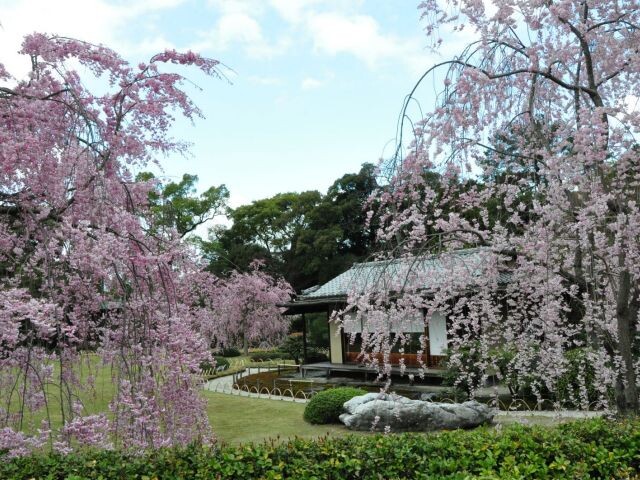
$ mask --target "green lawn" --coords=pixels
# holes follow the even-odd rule
[[[220,441],[235,444],[243,442],[259,442],[267,439],[279,437],[283,439],[290,437],[314,438],[327,435],[337,436],[347,434],[349,430],[338,425],[325,425],[317,426],[306,423],[303,419],[304,404],[284,401],[251,398],[210,392],[203,392],[208,404],[207,411],[213,430]]]
[[[348,431],[342,426],[316,426],[305,423],[302,417],[305,404],[291,402],[250,398],[204,391],[201,393],[207,399],[207,412],[213,429],[219,440],[228,443],[235,443],[266,440],[279,437],[283,439],[296,436],[308,438],[324,436],[328,433],[332,435],[343,435]],[[108,405],[115,392],[110,369],[100,365],[97,357],[91,356],[78,372],[78,376],[83,383],[90,374],[94,377],[94,392],[81,394],[81,399],[87,415],[103,412],[109,412]],[[59,403],[59,387],[50,384],[46,387],[49,406],[49,417],[52,425],[57,428],[62,422]],[[25,421],[24,430],[29,431],[40,426],[41,420],[47,418],[44,409]],[[59,376],[59,367],[54,364],[54,380]]]
[[[102,366],[98,357],[94,355],[88,355],[75,367],[76,375],[80,383],[86,385],[91,377],[94,389],[83,389],[79,394],[78,400],[80,400],[84,408],[83,415],[89,415],[104,412],[109,412],[108,406],[115,392],[114,384],[112,380],[110,368]],[[49,420],[51,425],[56,428],[62,424],[62,415],[60,405],[60,368],[58,362],[54,362],[52,381],[46,384],[45,388],[48,410],[43,408],[31,415],[25,412],[23,430],[30,431],[39,428],[42,420]],[[16,411],[18,404],[18,395],[14,392],[10,406],[12,413]],[[5,395],[9,392],[0,392],[0,398],[2,402],[6,402]],[[78,390],[72,386],[72,391]]]
[[[317,426],[306,423],[303,419],[304,404],[286,401],[251,398],[203,391],[200,393],[207,399],[207,413],[214,432],[220,441],[231,444],[246,442],[259,442],[270,439],[284,439],[292,437],[315,438],[328,435],[333,436],[343,436],[350,432],[342,425],[327,425]],[[81,399],[85,408],[85,414],[108,412],[108,405],[114,393],[114,386],[109,368],[100,366],[97,357],[92,356],[79,373],[79,378],[84,382],[90,373],[94,376],[95,391],[90,394],[82,394]],[[62,420],[60,412],[57,387],[49,385],[47,388],[51,422],[54,427],[60,426]],[[29,421],[25,422],[24,429],[29,430],[40,425],[40,420],[46,418],[45,412],[39,412]],[[552,425],[558,423],[557,419],[543,418],[530,418],[527,422]],[[499,423],[513,423],[521,420],[502,417]],[[59,373],[56,366],[54,377]]]

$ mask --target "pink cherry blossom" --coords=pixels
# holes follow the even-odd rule
[[[378,236],[391,258],[441,254],[471,247],[483,248],[482,276],[453,264],[441,272],[441,282],[427,290],[422,279],[407,275],[395,288],[354,293],[351,302],[373,325],[365,334],[364,353],[387,353],[402,337],[389,335],[375,319],[399,319],[419,312],[447,314],[451,365],[461,370],[461,379],[477,390],[492,372],[527,379],[533,392],[541,398],[557,398],[558,382],[569,369],[568,352],[580,349],[583,353],[578,375],[584,380],[586,368],[595,370],[591,387],[597,390],[597,405],[638,412],[640,279],[640,172],[639,155],[640,113],[628,99],[640,97],[640,7],[636,1],[542,1],[496,0],[490,3],[471,0],[427,0],[420,5],[426,32],[438,49],[443,32],[471,31],[477,40],[456,57],[433,66],[423,78],[446,76],[445,87],[434,109],[410,125],[409,99],[403,108],[396,156],[380,167],[391,179],[379,196],[381,221]],[[592,401],[583,385],[571,402],[588,409]],[[439,184],[425,182],[425,172],[438,172]],[[500,354],[510,354],[506,371],[499,368]]]
[[[201,115],[182,88],[184,77],[167,71],[164,64],[192,65],[207,75],[218,77],[217,62],[192,53],[165,52],[134,68],[109,48],[62,37],[37,34],[26,36],[21,53],[31,58],[32,70],[26,80],[13,80],[0,64],[0,75],[5,81],[0,89],[0,255],[2,262],[2,284],[0,291],[0,448],[14,455],[47,445],[65,451],[74,445],[147,447],[213,440],[195,375],[200,362],[210,358],[208,338],[212,326],[205,321],[208,305],[199,299],[210,294],[216,280],[204,271],[193,251],[173,232],[154,235],[147,202],[150,184],[134,182],[135,172],[168,151],[183,151],[186,146],[168,135],[176,112],[192,119]],[[81,393],[90,394],[96,368],[111,369],[116,392],[111,404],[113,421],[102,415],[87,415],[78,400]],[[31,434],[36,426],[29,424],[30,413],[41,412],[62,417],[62,427]],[[73,66],[79,64],[103,81],[104,92],[93,93]],[[60,411],[52,412],[44,390],[59,398]],[[104,365],[98,366],[89,352],[97,352]]]

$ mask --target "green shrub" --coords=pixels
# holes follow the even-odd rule
[[[339,479],[528,479],[568,480],[573,479],[622,479],[637,478],[640,468],[640,420],[611,421],[596,419],[570,423],[554,428],[515,425],[498,429],[484,427],[470,431],[455,431],[432,434],[353,435],[342,438],[329,437],[313,441],[301,439],[235,446],[208,447],[166,448],[147,451],[86,450],[64,456],[60,454],[38,455],[13,459],[0,459],[0,479],[13,479],[163,479],[189,478],[288,479],[307,480],[324,478]]]
[[[211,362],[207,361],[201,361],[199,365],[199,369],[203,372],[209,372],[214,369],[214,368]]]
[[[322,391],[314,395],[306,405],[303,416],[306,421],[313,424],[339,423],[339,416],[343,411],[343,404],[347,401],[354,397],[368,393],[367,391],[361,389],[349,387],[340,387]]]
[[[297,364],[301,363],[303,352],[303,340],[301,336],[297,335],[289,335],[284,341],[277,349],[285,353],[287,357],[293,359]]]
[[[215,356],[216,366],[216,368],[225,367],[225,369],[230,367],[230,361],[225,358],[220,356]]]
[[[290,335],[277,349],[285,354],[284,358],[293,359],[298,364],[302,363],[303,360],[304,350],[303,340],[301,336],[297,335]],[[326,354],[309,342],[307,345],[307,350],[306,363],[312,363],[328,361],[329,359]]]
[[[229,368],[230,364],[226,358],[219,356],[214,356],[215,366],[211,363],[207,361],[201,362],[199,366],[200,370],[211,378],[211,376],[215,376],[216,373],[220,367],[224,367],[225,370]]]
[[[443,365],[445,369],[443,380],[443,385],[451,386],[467,396],[473,391],[475,391],[482,386],[483,373],[479,367],[481,358],[479,342],[475,341],[467,346],[459,348],[456,352],[460,359],[458,363],[451,361],[451,352],[447,352],[447,355]]]
[[[324,353],[317,350],[309,350],[307,353],[306,361],[307,363],[311,363],[324,362],[329,360],[328,356]]]
[[[283,352],[275,350],[277,351],[272,351],[258,352],[251,355],[251,360],[255,362],[275,360],[276,359],[287,359],[287,354]]]
[[[228,348],[224,348],[219,351],[219,355],[225,357],[236,357],[241,355],[241,353],[239,349],[235,347],[226,347]]]

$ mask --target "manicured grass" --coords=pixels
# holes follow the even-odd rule
[[[207,411],[213,431],[221,442],[232,444],[247,442],[259,442],[270,439],[305,438],[316,438],[324,436],[340,437],[350,433],[346,428],[339,425],[313,425],[306,423],[303,419],[305,404],[286,401],[260,399],[202,391],[201,393],[207,401]],[[100,365],[97,356],[91,356],[77,374],[83,383],[89,375],[93,375],[95,388],[93,393],[82,393],[81,398],[87,415],[104,412],[110,415],[108,405],[115,392],[110,369]],[[47,388],[51,422],[54,428],[59,427],[62,421],[59,405],[59,389],[49,384]],[[45,412],[41,411],[24,423],[24,430],[29,431],[40,426],[40,421],[46,418]],[[557,419],[543,418],[526,419],[527,423],[533,423],[551,425],[559,423]],[[501,417],[499,423],[515,423],[523,420]],[[54,366],[54,379],[58,374],[58,367]]]
[[[345,427],[330,425],[317,426],[306,423],[303,419],[304,404],[286,401],[260,399],[208,392],[203,392],[208,404],[207,411],[213,430],[220,441],[232,444],[248,442],[260,442],[267,439],[280,437],[281,440],[294,437],[307,438],[315,438],[328,435],[335,436],[343,436],[349,432]]]
[[[308,425],[303,419],[304,404],[290,402],[249,398],[203,391],[202,395],[207,399],[207,411],[213,430],[220,441],[232,444],[276,438],[286,439],[291,437],[316,438],[328,434],[343,435],[348,431],[338,426],[329,426],[325,427]],[[94,392],[82,392],[81,397],[86,415],[104,412],[110,415],[108,405],[113,397],[115,390],[110,368],[100,365],[98,356],[90,356],[78,371],[78,376],[84,383],[89,375],[94,376]],[[49,404],[50,419],[54,429],[62,424],[59,399],[59,388],[54,385],[47,385],[47,397]],[[40,426],[40,421],[48,417],[42,409],[24,423],[24,430],[29,431]],[[59,377],[59,367],[54,364],[54,380]]]
[[[111,373],[111,369],[102,365],[99,358],[95,355],[86,355],[79,364],[74,367],[75,373],[81,384],[87,386],[90,378],[93,385],[93,389],[87,388],[80,389],[78,398],[83,406],[83,415],[90,415],[104,412],[110,414],[108,406],[115,393],[115,388]],[[60,367],[58,362],[54,362],[52,381],[45,386],[48,409],[43,408],[32,414],[25,412],[23,431],[31,432],[40,427],[42,420],[48,420],[53,428],[58,428],[62,423],[62,416],[60,404],[61,393],[60,382]],[[13,394],[11,404],[12,413],[16,411],[18,403],[17,394]],[[5,401],[4,395],[8,392],[2,392],[1,401]],[[72,386],[72,391],[76,392],[76,388]],[[65,405],[67,400],[65,395]]]

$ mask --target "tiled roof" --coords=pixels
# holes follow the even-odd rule
[[[490,251],[486,248],[473,248],[437,255],[409,257],[395,259],[354,264],[350,269],[317,288],[306,289],[295,301],[314,300],[329,297],[345,297],[351,293],[362,293],[368,290],[379,291],[399,291],[408,286],[413,289],[428,290],[433,289],[453,277],[457,277],[472,278],[480,279],[485,277],[489,267]],[[508,273],[499,273],[499,283],[508,281]]]

